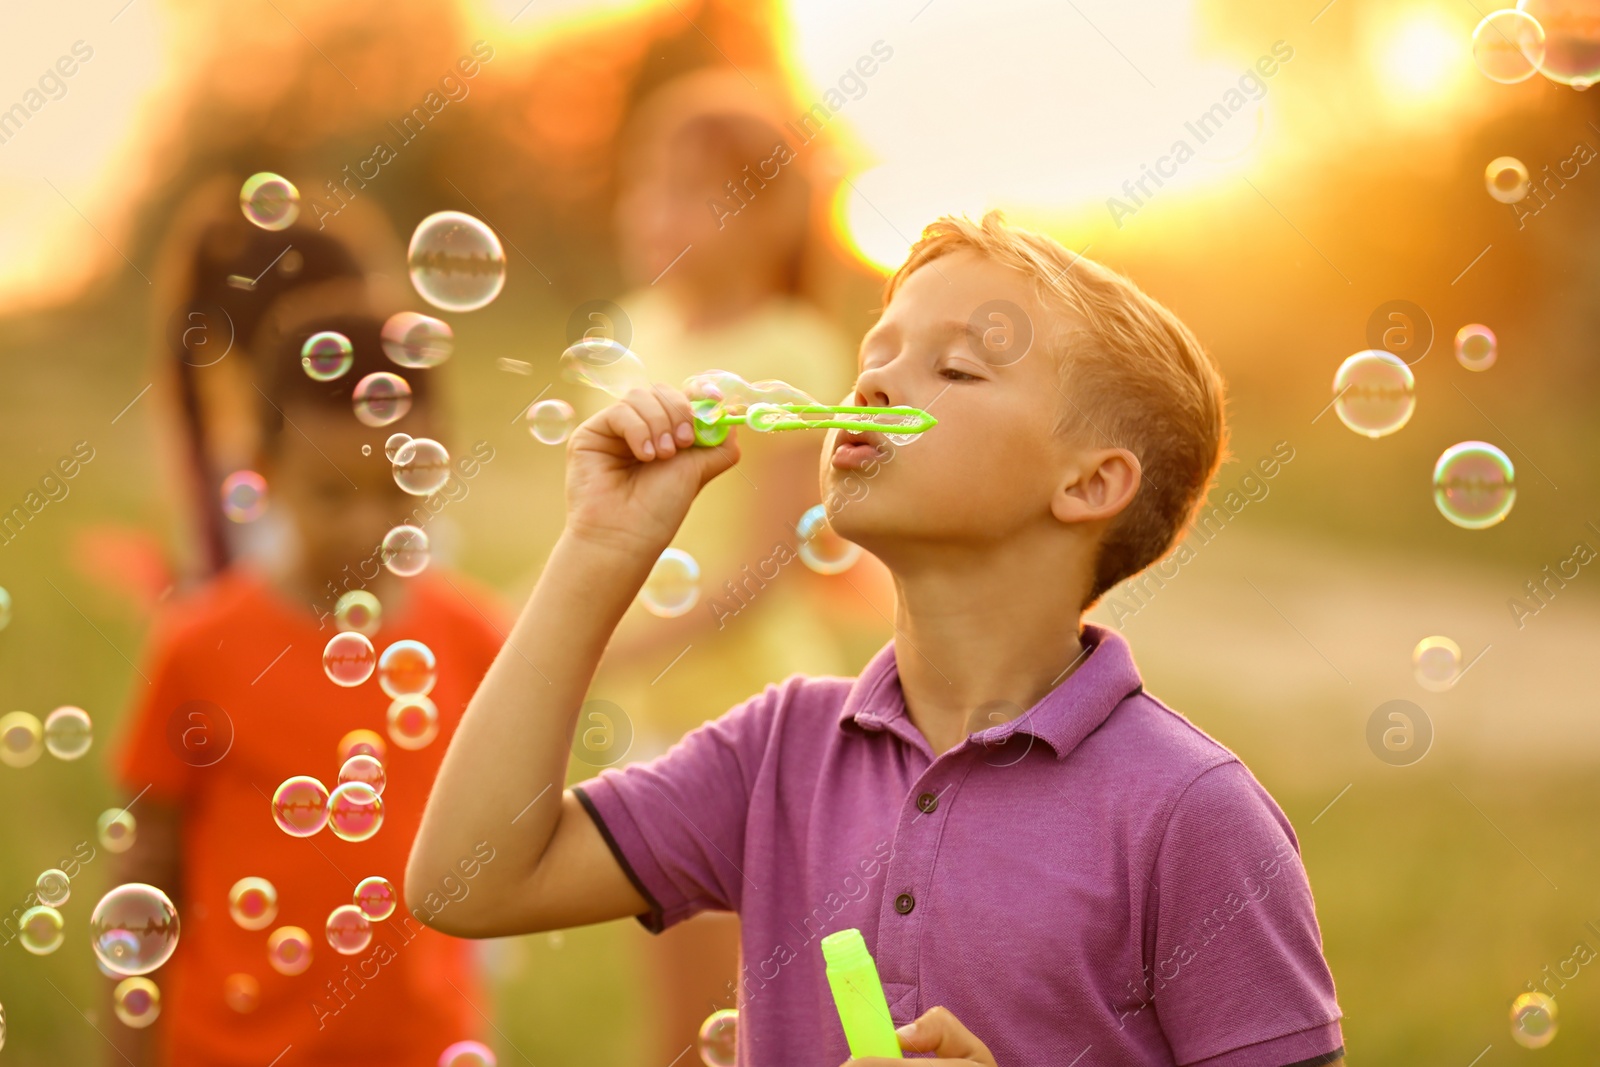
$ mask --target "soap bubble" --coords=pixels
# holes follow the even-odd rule
[[[418,293],[431,304],[444,310],[461,312],[475,310],[488,304],[499,294],[505,282],[506,262],[502,244],[489,227],[477,219],[457,211],[441,211],[428,216],[416,227],[408,249],[408,266],[411,279]]]
[[[480,1042],[468,1040],[455,1043],[446,1048],[441,1054],[438,1063],[438,1067],[497,1067],[497,1061],[493,1052],[486,1046]]]
[[[1461,671],[1461,652],[1457,643],[1445,636],[1432,636],[1423,639],[1414,648],[1412,658],[1414,674],[1418,683],[1424,688],[1434,692],[1445,692],[1454,685]]]
[[[427,746],[437,735],[439,726],[437,708],[427,696],[412,695],[395,699],[387,710],[387,729],[389,737],[398,747],[407,750],[419,750]]]
[[[1597,21],[1592,0],[1518,0],[1518,12],[1534,18],[1544,29],[1544,46],[1542,58],[1536,61],[1539,71],[1549,79],[1579,89],[1586,89],[1600,79],[1600,25]]]
[[[9,626],[12,616],[12,598],[9,592],[4,588],[0,586],[0,630],[4,630]]]
[[[113,808],[102,812],[97,821],[97,836],[102,846],[112,853],[122,853],[127,851],[135,844],[137,826],[135,818],[124,808]]]
[[[378,665],[378,682],[384,693],[392,698],[425,695],[433,689],[436,681],[436,657],[429,647],[416,640],[402,640],[389,645],[384,651]]]
[[[140,1029],[150,1026],[160,1014],[160,992],[155,982],[144,976],[126,977],[115,986],[113,993],[113,1007],[116,1017],[123,1023],[131,1028]]]
[[[1532,76],[1546,57],[1546,31],[1537,18],[1523,11],[1507,8],[1493,12],[1479,22],[1472,35],[1473,57],[1480,71],[1491,80],[1506,84],[1520,82]]]
[[[303,928],[296,926],[285,926],[274,930],[268,939],[268,961],[273,969],[286,976],[300,975],[310,967],[312,960],[312,946],[309,934]]]
[[[300,208],[300,196],[296,187],[285,178],[270,172],[257,172],[245,181],[240,192],[240,204],[245,217],[256,226],[269,231],[283,230],[296,222]]]
[[[362,880],[357,886],[354,893],[354,904],[366,918],[372,921],[381,921],[387,919],[395,911],[397,904],[397,894],[389,880],[381,876],[372,876]]]
[[[1351,356],[1341,364],[1334,380],[1335,399],[1333,405],[1340,420],[1353,431],[1375,439],[1395,432],[1405,425],[1415,410],[1415,379],[1409,367],[1395,355],[1381,350],[1367,350]]]
[[[240,1014],[247,1014],[256,1010],[260,1002],[260,992],[259,981],[251,975],[243,973],[233,973],[224,981],[223,992],[224,1001],[231,1009]]]
[[[325,927],[325,935],[330,945],[340,954],[349,955],[358,954],[367,948],[373,938],[369,920],[355,904],[338,905],[329,915]]]
[[[860,558],[861,547],[844,539],[834,532],[828,522],[825,508],[819,503],[807,510],[797,524],[796,535],[799,540],[798,554],[808,568],[818,573],[827,575],[838,574],[849,569]]]
[[[35,890],[40,903],[52,907],[58,907],[66,902],[70,897],[70,879],[64,871],[58,868],[51,868],[41,873],[36,880]]]
[[[1557,1030],[1557,1009],[1555,1001],[1544,993],[1526,992],[1517,997],[1512,1004],[1510,1015],[1512,1037],[1518,1044],[1528,1048],[1541,1048],[1552,1042]]]
[[[400,419],[411,409],[412,393],[410,385],[398,375],[381,371],[368,374],[359,381],[352,392],[352,403],[355,416],[365,425],[376,428],[386,426]]]
[[[61,914],[52,906],[40,905],[24,910],[19,921],[19,936],[24,949],[35,955],[47,955],[59,948],[64,939],[64,923]]]
[[[342,595],[336,603],[334,615],[336,623],[342,632],[355,632],[370,638],[379,628],[381,621],[381,604],[373,594],[364,590],[351,590]]]
[[[400,488],[411,495],[428,496],[442,488],[450,477],[449,454],[442,444],[430,438],[416,438],[399,447],[393,462],[393,476]]]
[[[276,789],[272,801],[273,819],[283,831],[293,837],[310,837],[321,831],[329,820],[330,795],[326,787],[317,778],[301,775],[288,778]]]
[[[386,772],[381,762],[372,755],[358,754],[348,758],[341,767],[338,778],[339,784],[352,781],[362,782],[372,788],[374,792],[381,796],[386,784]]]
[[[428,565],[430,559],[428,535],[421,529],[412,525],[401,525],[393,528],[384,537],[381,548],[382,563],[391,573],[401,577],[411,577],[423,571]]]
[[[46,749],[56,758],[66,761],[74,760],[85,754],[92,745],[92,726],[89,715],[82,709],[74,706],[62,706],[52,711],[46,718],[43,725],[43,739]]]
[[[391,316],[384,324],[381,335],[383,350],[393,362],[406,368],[427,368],[439,365],[448,359],[453,351],[453,332],[448,324],[436,318],[411,311],[403,311]]]
[[[345,335],[334,331],[322,331],[311,335],[304,343],[301,350],[301,363],[306,374],[315,381],[324,382],[336,380],[348,372],[354,362],[353,345]]]
[[[699,1030],[698,1041],[699,1054],[706,1067],[736,1067],[738,1011],[734,1009],[721,1009],[706,1018]]]
[[[44,750],[42,742],[43,730],[37,717],[25,711],[14,711],[0,717],[0,761],[11,767],[18,768],[29,766],[40,758]]]
[[[639,599],[651,613],[664,618],[680,617],[691,610],[699,598],[700,565],[686,552],[675,548],[665,549],[653,567],[640,592]]]
[[[682,389],[690,399],[710,398],[721,401],[729,414],[747,414],[750,407],[757,404],[784,404],[819,405],[818,401],[807,393],[779,379],[765,379],[749,382],[734,372],[723,370],[710,370],[686,377]]]
[[[369,444],[363,444],[361,447],[361,454],[365,457],[369,457],[372,453],[372,446]]]
[[[1493,366],[1497,357],[1497,340],[1495,334],[1487,327],[1476,323],[1461,327],[1457,334],[1455,345],[1458,362],[1466,369],[1476,371],[1486,370]]]
[[[386,745],[381,736],[374,731],[367,729],[358,729],[348,732],[340,741],[337,748],[337,760],[341,766],[352,757],[358,755],[370,755],[381,763],[386,757]]]
[[[1489,195],[1499,202],[1509,204],[1520,201],[1527,195],[1530,185],[1530,177],[1527,168],[1520,160],[1510,156],[1501,156],[1492,160],[1486,168],[1485,175],[1486,187]]]
[[[178,943],[180,922],[177,911],[168,896],[156,887],[141,883],[129,883],[117,887],[106,894],[96,906],[90,918],[90,937],[95,954],[107,969],[121,975],[141,975],[154,971],[170,958]]]
[[[1435,465],[1433,477],[1435,503],[1442,514],[1451,522],[1466,529],[1482,529],[1500,523],[1511,510],[1516,496],[1514,468],[1506,454],[1494,445],[1479,441],[1466,441],[1446,449]]]
[[[559,361],[561,375],[567,381],[600,389],[619,400],[633,389],[651,389],[650,377],[639,357],[623,345],[613,340],[597,337],[582,340],[568,347],[562,354]]]
[[[246,930],[261,930],[272,924],[278,914],[278,895],[275,886],[265,878],[251,876],[238,879],[229,890],[229,913],[237,925]]]
[[[369,638],[363,633],[351,630],[339,633],[330,639],[324,650],[322,662],[327,677],[336,684],[345,687],[359,686],[372,676],[376,663],[375,651]]]
[[[328,828],[342,840],[356,842],[368,840],[377,833],[383,823],[384,807],[382,799],[372,787],[362,782],[352,781],[338,786],[333,792],[328,803]]]
[[[240,470],[232,473],[225,478],[221,486],[221,505],[225,516],[235,523],[247,523],[258,519],[266,510],[268,498],[267,482],[259,473],[251,470]]]
[[[549,399],[533,404],[526,413],[527,427],[534,438],[543,444],[556,445],[564,443],[573,431],[575,420],[575,412],[571,405],[561,399]]]
[[[392,464],[401,447],[413,440],[409,434],[398,432],[391,435],[385,442],[385,455]]]

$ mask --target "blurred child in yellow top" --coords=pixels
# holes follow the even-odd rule
[[[844,403],[854,381],[854,349],[816,307],[797,296],[814,195],[806,157],[773,105],[733,72],[699,72],[664,85],[642,104],[624,137],[615,220],[623,268],[636,287],[616,300],[621,312],[594,318],[595,331],[623,342],[642,358],[651,380],[680,384],[690,375],[712,369],[732,370],[748,381],[779,378],[825,403]],[[821,434],[801,431],[746,438],[744,463],[706,487],[674,543],[700,565],[700,598],[685,615],[657,618],[636,602],[617,631],[589,695],[620,707],[627,724],[613,723],[616,745],[591,755],[580,744],[577,758],[595,765],[652,757],[693,727],[793,672],[851,675],[859,666],[855,652],[824,616],[824,584],[843,580],[810,573],[797,556],[796,522],[820,500],[815,473]],[[653,1063],[673,1061],[712,1009],[732,1005],[738,941],[736,916],[707,914],[656,938],[639,933],[660,1023],[646,1048]],[[597,392],[582,399],[585,415],[611,401]],[[888,626],[874,615],[871,641],[884,641]],[[626,755],[619,750],[629,728],[633,733]]]

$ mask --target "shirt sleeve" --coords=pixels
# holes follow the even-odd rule
[[[232,726],[219,721],[220,708],[199,699],[184,669],[179,640],[169,628],[158,625],[153,632],[142,669],[145,678],[135,678],[133,698],[110,757],[114,779],[125,789],[137,795],[147,789],[150,798],[176,804],[184,800],[189,793],[196,767],[210,763],[208,746],[232,744]]]
[[[661,756],[649,761],[609,769],[573,788],[630,879],[650,903],[650,912],[636,918],[655,934],[704,910],[738,911],[742,895],[746,827],[751,795],[782,697],[780,687],[769,685],[766,691],[692,731]]]
[[[1272,799],[1242,764],[1232,761],[1207,770],[1193,781],[1173,807],[1151,876],[1156,905],[1148,919],[1145,963],[1157,1017],[1177,1063],[1183,1067],[1280,1067],[1331,1063],[1343,1050],[1333,979],[1324,958],[1311,892],[1291,826]]]

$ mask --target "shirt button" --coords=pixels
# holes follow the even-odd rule
[[[907,891],[897,896],[895,900],[895,908],[897,912],[903,915],[908,914],[915,908],[915,901],[913,895]]]
[[[937,795],[931,792],[924,792],[917,799],[917,806],[924,814],[934,812],[938,806],[938,799]]]

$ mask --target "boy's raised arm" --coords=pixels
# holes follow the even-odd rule
[[[693,448],[688,402],[681,391],[659,384],[651,391],[637,390],[579,426],[567,444],[567,523],[511,633],[467,708],[444,758],[407,865],[404,896],[413,910],[446,879],[459,878],[459,866],[483,859],[477,850],[492,849],[493,862],[482,863],[468,893],[426,918],[428,925],[455,936],[494,937],[596,922],[642,913],[648,908],[573,795],[562,788],[577,715],[607,642],[662,551],[669,545],[699,489],[739,459],[734,438],[715,448]]]

